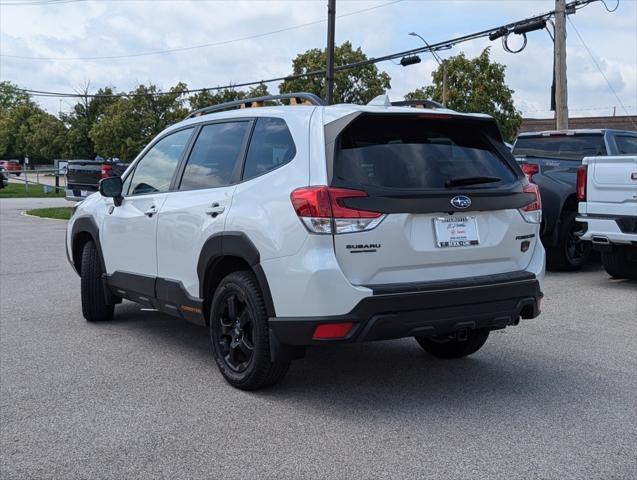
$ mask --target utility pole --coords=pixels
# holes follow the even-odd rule
[[[565,0],[555,0],[555,29],[554,48],[555,106],[556,130],[564,130],[568,129],[568,107],[566,49],[566,9]]]
[[[328,0],[328,19],[327,42],[327,55],[326,78],[326,101],[328,105],[333,104],[334,78],[334,60],[335,38],[335,20],[336,0]]]

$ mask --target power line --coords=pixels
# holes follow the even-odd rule
[[[0,57],[11,58],[25,60],[48,61],[79,61],[86,60],[90,61],[101,60],[109,60],[158,55],[226,45],[237,42],[259,38],[323,23],[326,23],[326,18],[305,23],[270,31],[233,39],[177,48],[128,54],[103,56],[83,57],[39,57],[27,56],[4,54],[0,54]],[[404,1],[405,0],[395,0],[385,3],[343,14],[336,17],[343,18],[385,7]],[[57,3],[70,0],[61,0]]]
[[[552,11],[511,23],[470,34],[412,49],[335,67],[335,71],[342,71],[378,63],[420,53],[435,51],[450,48],[455,45],[472,40],[489,36],[492,32],[509,32],[518,25],[524,25],[537,20],[548,19],[556,12]],[[185,90],[180,93],[185,94],[253,86],[263,83],[271,83],[280,81],[291,80],[313,76],[323,75],[327,72],[322,69],[313,71],[248,82],[237,83],[220,86]],[[90,94],[66,93],[27,89],[19,89],[33,96],[50,97],[88,98],[103,97],[127,97],[148,96],[175,95],[175,92],[137,93],[101,94]],[[598,0],[575,0],[568,4],[566,8],[581,8]]]
[[[606,82],[608,86],[611,91],[626,114],[626,115],[630,115],[626,107],[618,95],[614,88],[601,68],[595,57],[585,41],[579,32],[573,21],[567,17],[570,24],[573,28],[576,34],[584,47],[588,53],[593,63],[600,73]],[[630,121],[636,126],[634,122]]]

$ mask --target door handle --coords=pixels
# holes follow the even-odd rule
[[[217,202],[216,202],[212,204],[210,208],[206,209],[206,213],[210,215],[214,218],[225,211],[225,206],[221,205]]]
[[[157,213],[157,210],[155,206],[153,204],[149,209],[144,212],[144,214],[150,218],[152,218],[153,215]]]

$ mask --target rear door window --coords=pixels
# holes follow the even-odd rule
[[[229,185],[237,179],[240,172],[238,162],[240,155],[243,150],[251,125],[249,121],[218,123],[206,125],[201,129],[184,170],[179,190],[186,190],[221,187]]]
[[[519,137],[514,147],[513,154],[523,156],[532,156],[554,158],[562,158],[574,160],[580,160],[587,156],[591,156],[606,155],[606,149],[603,135],[599,134],[591,134],[589,135],[560,135]]]
[[[340,186],[364,186],[397,189],[445,189],[448,181],[471,177],[492,177],[498,181],[477,185],[482,189],[516,181],[517,175],[494,145],[496,141],[492,139],[474,122],[469,125],[462,121],[449,118],[439,119],[408,115],[382,116],[361,116],[344,130],[339,137],[335,158],[333,184]]]

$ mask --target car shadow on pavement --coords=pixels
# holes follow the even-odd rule
[[[493,333],[482,350],[470,357],[454,360],[440,360],[426,354],[413,339],[309,348],[305,357],[293,363],[285,379],[273,388],[246,394],[261,397],[265,400],[292,402],[299,408],[305,408],[317,414],[328,411],[346,418],[415,411],[426,406],[449,416],[473,405],[504,410],[526,404],[536,409],[539,401],[548,408],[553,404],[573,397],[573,392],[585,392],[601,381],[573,365],[555,365],[560,355],[556,350],[555,355],[534,351],[532,347],[499,332]],[[211,358],[207,330],[156,312],[143,312],[135,305],[125,304],[118,308],[116,319],[108,324],[108,329],[122,329],[148,337],[151,344],[167,344],[174,353],[194,362],[193,368],[209,369],[215,374],[208,377],[211,391],[220,389],[216,382],[224,383]],[[614,388],[611,383],[604,388]]]

